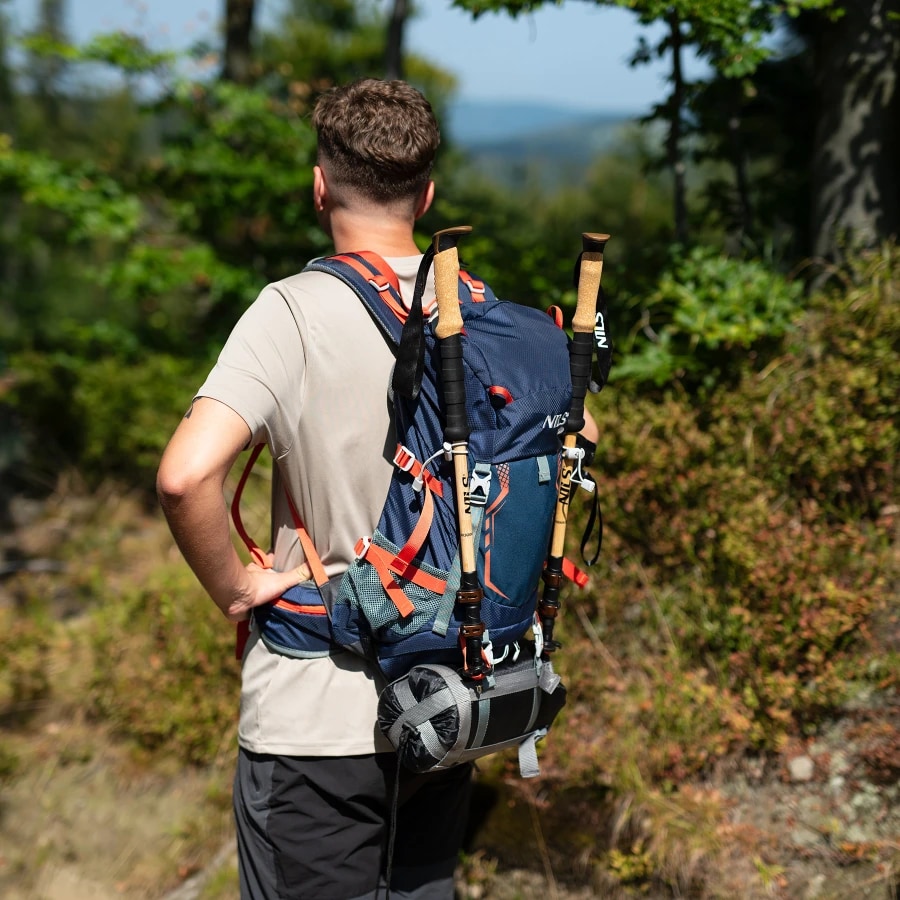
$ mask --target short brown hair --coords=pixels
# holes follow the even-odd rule
[[[313,124],[317,133],[320,159],[324,159],[334,187],[346,186],[379,203],[391,203],[416,199],[428,183],[440,139],[440,132],[430,104],[420,92],[403,81],[390,81],[368,78],[332,89],[320,97],[313,112]]]

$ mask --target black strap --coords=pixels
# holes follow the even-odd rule
[[[602,545],[603,529],[603,520],[595,487],[592,493],[592,500],[588,520],[581,540],[580,549],[582,558],[586,565],[590,567],[594,565],[599,557]],[[587,556],[586,546],[590,540],[595,524],[598,526],[598,533],[596,550],[590,560]]]
[[[399,804],[400,783],[402,771],[402,762],[410,735],[410,729],[404,728],[401,733],[396,755],[397,759],[392,790],[388,839],[386,849],[386,859],[383,868],[385,873],[386,889],[386,900],[390,900],[392,879]]]
[[[418,396],[424,371],[424,317],[422,300],[429,272],[434,255],[434,248],[430,245],[424,254],[418,270],[412,302],[403,328],[397,353],[392,382],[392,388],[395,394],[411,400]]]

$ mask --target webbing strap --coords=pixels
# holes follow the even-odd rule
[[[402,303],[397,276],[378,255],[367,251],[337,255],[330,258],[347,265],[360,275],[368,284],[375,288],[384,304],[400,322],[405,322],[409,313]]]
[[[544,731],[529,733],[524,740],[519,744],[518,757],[521,778],[530,778],[537,777],[540,773],[539,765],[536,747],[536,742],[539,737],[543,736]]]
[[[589,576],[575,565],[570,559],[564,558],[562,564],[562,568],[564,576],[580,588],[584,588],[588,584]]]
[[[485,301],[485,286],[484,282],[474,278],[467,271],[459,270],[459,277],[469,290],[472,301],[476,303],[480,303]]]
[[[432,492],[428,486],[424,483],[423,488],[424,497],[422,510],[415,527],[407,542],[394,559],[398,567],[397,574],[405,577],[406,569],[410,567],[414,559],[418,556],[431,528],[434,514],[434,502]]]
[[[402,617],[406,617],[414,613],[414,606],[394,579],[391,568],[391,563],[394,558],[393,554],[371,543],[366,550],[364,556],[365,560],[373,566],[386,593]]]
[[[231,516],[236,530],[246,547],[253,561],[263,568],[270,568],[271,564],[268,557],[254,541],[244,527],[240,511],[240,503],[247,480],[258,458],[265,446],[263,442],[254,447],[248,459],[238,483],[231,505]]]
[[[414,612],[415,607],[394,579],[395,574],[435,594],[443,594],[447,582],[413,565],[407,565],[397,562],[397,557],[392,552],[372,543],[359,555],[374,567],[384,589],[400,614],[405,617]]]
[[[478,723],[475,735],[473,739],[470,743],[470,747],[481,747],[485,736],[490,718],[491,700],[488,691],[488,696],[482,696],[478,703]]]
[[[254,561],[263,568],[272,568],[269,558],[253,540],[244,527],[240,511],[240,503],[245,486],[250,473],[265,445],[261,443],[254,447],[241,475],[231,505],[231,513],[234,526]],[[286,488],[285,493],[301,546],[314,580],[318,587],[325,585],[328,579],[320,558]]]
[[[551,478],[551,472],[547,456],[538,456],[536,458],[538,469],[538,479],[539,483],[544,484],[548,483]]]
[[[402,444],[398,443],[393,463],[399,468],[425,483],[438,496],[443,497],[443,484],[440,479],[435,476],[425,468],[424,464],[418,460],[410,450]]]
[[[286,489],[284,489],[299,540],[304,553],[306,562],[309,567],[316,585],[321,588],[328,582],[328,577],[320,558],[292,500]]]

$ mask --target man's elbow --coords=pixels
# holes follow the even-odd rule
[[[183,499],[191,493],[191,487],[189,481],[183,472],[177,471],[163,461],[158,470],[156,481],[156,491],[159,502],[164,511],[176,508]]]
[[[157,497],[164,511],[176,509],[179,505],[202,490],[204,486],[210,482],[211,474],[191,466],[177,463],[169,458],[164,456],[157,473],[156,484]]]

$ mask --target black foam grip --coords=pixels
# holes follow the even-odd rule
[[[593,355],[593,342],[591,333],[581,332],[575,332],[569,348],[570,360],[570,370],[572,385],[572,398],[568,417],[565,429],[567,433],[577,433],[584,428],[584,400],[590,380]]]
[[[467,441],[470,431],[467,419],[462,344],[460,334],[453,334],[440,341],[441,366],[444,396],[445,424],[444,437],[450,443]]]

